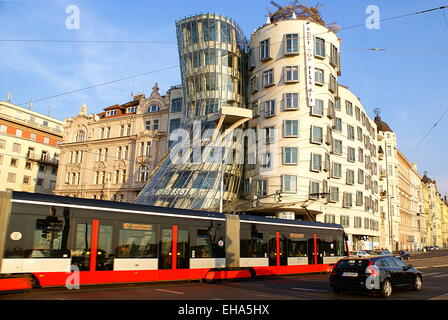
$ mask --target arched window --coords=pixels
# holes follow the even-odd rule
[[[161,110],[161,109],[160,105],[155,104],[150,106],[148,112],[149,110],[149,113],[157,112]]]
[[[76,136],[76,142],[81,142],[85,141],[86,135],[85,137],[85,132],[84,130],[80,130],[80,132],[79,130]]]
[[[146,182],[148,180],[149,176],[149,169],[147,165],[141,165],[139,169],[139,181],[142,182]]]

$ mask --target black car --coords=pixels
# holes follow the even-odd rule
[[[410,259],[410,255],[409,251],[405,250],[401,250],[399,251],[395,251],[393,255],[396,257],[401,259],[402,260],[408,260]]]
[[[411,265],[408,265],[398,258],[391,256],[377,256],[365,258],[346,258],[339,260],[331,272],[329,281],[334,293],[341,294],[346,291],[373,292],[377,292],[383,297],[387,298],[392,294],[393,288],[403,287],[412,289],[418,291],[422,289],[423,282],[421,273]]]
[[[427,252],[435,251],[435,247],[433,246],[426,246],[425,248],[424,246],[424,251]]]

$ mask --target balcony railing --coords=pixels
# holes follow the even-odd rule
[[[58,159],[45,154],[38,155],[32,152],[28,152],[26,156],[28,160],[30,160],[45,164],[58,166],[59,161]]]

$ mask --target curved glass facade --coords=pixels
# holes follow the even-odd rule
[[[184,99],[183,118],[182,128],[173,134],[170,146],[172,154],[167,154],[161,164],[151,175],[148,183],[137,198],[136,203],[159,206],[211,210],[217,210],[220,205],[221,186],[223,182],[223,203],[232,202],[238,198],[243,170],[244,150],[243,142],[242,132],[236,129],[251,117],[239,115],[246,106],[247,98],[246,89],[248,44],[241,30],[232,20],[216,15],[206,14],[186,18],[176,22]],[[175,144],[179,137],[186,143],[181,151],[182,161],[173,160],[173,152],[181,144]],[[222,132],[231,132],[223,142],[216,139]]]

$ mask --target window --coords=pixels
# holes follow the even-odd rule
[[[311,171],[318,172],[322,171],[322,156],[323,155],[319,154],[312,153],[311,156]]]
[[[330,75],[329,86],[329,90],[334,93],[337,92],[337,82],[335,77],[331,74]]]
[[[284,110],[297,110],[299,107],[299,94],[297,93],[285,93],[284,96]]]
[[[341,149],[343,149],[342,145],[342,141],[340,140],[334,139],[333,149],[333,153],[338,155],[342,155],[343,150]]]
[[[316,98],[315,103],[312,107],[311,111],[311,115],[318,116],[323,116],[324,112],[324,101]]]
[[[362,142],[363,140],[363,131],[361,127],[357,127],[357,130],[358,140]]]
[[[344,193],[343,206],[345,208],[351,208],[352,206],[352,193],[348,193],[346,192]]]
[[[6,133],[7,131],[7,126],[5,125],[0,125],[0,133]]]
[[[217,63],[216,50],[214,49],[209,49],[204,51],[205,61],[205,65],[207,66],[212,65],[216,65]]]
[[[295,193],[297,192],[297,176],[293,175],[283,175],[282,178],[282,192]]]
[[[128,124],[127,126],[127,130],[126,135],[129,136],[131,135],[131,124]]]
[[[322,127],[312,126],[311,129],[311,143],[322,144],[323,142],[323,129]]]
[[[358,169],[358,183],[360,184],[364,184],[364,173],[362,169]]]
[[[286,66],[285,69],[285,82],[289,83],[294,82],[298,82],[299,80],[299,67],[297,66]]]
[[[157,258],[158,248],[158,244],[155,229],[154,231],[153,225],[147,225],[128,223],[123,223],[119,233],[119,239],[118,246],[116,249],[116,258]]]
[[[317,199],[319,197],[320,191],[320,183],[315,181],[310,181],[310,185],[309,196],[311,199]]]
[[[124,136],[124,130],[125,126],[123,125],[121,125],[120,128],[120,137]]]
[[[332,177],[335,178],[341,178],[342,176],[342,169],[341,164],[335,163],[333,163]]]
[[[340,219],[340,224],[344,227],[350,227],[350,220],[349,216],[341,216]]]
[[[356,160],[356,150],[354,148],[350,147],[349,146],[347,150],[348,152],[348,161],[351,162],[355,162]]]
[[[181,120],[179,117],[178,119],[174,119],[170,120],[170,133],[174,131],[175,130],[179,129],[181,124]]]
[[[275,127],[271,126],[272,127],[266,127],[265,130],[266,137],[266,141],[268,144],[276,142],[275,141]]]
[[[253,93],[257,92],[259,89],[259,80],[258,75],[256,75],[250,79],[250,92]]]
[[[363,206],[363,192],[361,191],[357,191],[356,194],[356,206]]]
[[[32,170],[32,163],[28,161],[25,163],[25,169],[28,170]]]
[[[117,115],[117,110],[108,110],[110,111],[106,111],[106,117],[115,116]]]
[[[285,147],[283,150],[283,164],[287,165],[292,164],[296,164],[298,163],[297,156],[298,152],[298,148],[296,147]]]
[[[276,114],[275,101],[276,100],[270,100],[265,102],[265,117],[270,117],[275,115]]]
[[[355,108],[355,116],[358,121],[360,121],[360,109],[357,105]]]
[[[338,66],[339,64],[339,57],[338,48],[332,44],[331,43],[330,62],[333,66]]]
[[[342,132],[342,119],[340,118],[335,118],[335,121],[334,130]]]
[[[36,184],[38,186],[42,187],[44,186],[44,182],[45,180],[41,178],[38,178]]]
[[[0,149],[4,149],[6,145],[6,141],[4,140],[0,140]]]
[[[363,163],[364,161],[364,152],[362,148],[358,148],[358,156],[359,162]]]
[[[31,177],[29,176],[24,176],[23,179],[23,184],[27,184],[29,185],[31,181]]]
[[[263,86],[266,87],[274,85],[274,69],[269,69],[271,70],[264,71],[263,74]]]
[[[14,152],[18,152],[16,153],[20,152],[21,148],[21,145],[20,144],[15,143],[14,142],[13,147],[12,151]]]
[[[152,105],[151,107],[150,105],[149,112],[151,113],[160,111],[161,109],[160,105]]]
[[[346,173],[347,177],[346,175],[346,184],[349,185],[353,185],[355,182],[355,174],[354,170],[352,170],[348,169]]]
[[[240,243],[241,257],[249,257],[253,258],[262,257],[267,257],[267,241],[263,239],[263,232],[259,232],[255,229],[250,231],[242,231],[242,234]]]
[[[15,158],[12,158],[10,162],[10,167],[14,167],[17,168],[18,166],[19,160]]]
[[[32,133],[30,134],[30,138],[32,141],[36,141],[37,139],[37,138],[36,134]]]
[[[335,100],[335,110],[336,110],[340,111],[341,109],[341,102],[339,97],[336,97]]]
[[[261,180],[257,181],[257,196],[266,196],[267,194],[267,180]]]
[[[264,153],[266,154],[262,155],[261,164],[264,169],[268,169],[272,168],[272,154],[270,153]]]
[[[124,151],[123,155],[123,159],[126,159],[124,160],[128,159],[129,147],[130,146],[125,146],[123,150]]]
[[[23,131],[19,129],[17,129],[16,132],[16,136],[18,137],[22,137]]]
[[[151,130],[151,121],[149,120],[150,121],[145,121],[145,130]]]
[[[319,84],[324,85],[325,78],[324,77],[324,70],[316,68],[315,71],[315,80],[316,84]]]
[[[8,173],[7,181],[10,183],[15,183],[16,179],[16,174],[14,173]]]
[[[260,42],[260,60],[263,61],[269,60],[271,58],[270,55],[270,40],[268,39],[265,40]]]
[[[337,187],[330,187],[330,192],[329,202],[333,202],[334,203],[339,202],[339,188]]]
[[[157,119],[153,121],[153,130],[158,130],[159,128],[159,120]]]
[[[348,139],[353,140],[355,139],[355,131],[353,126],[347,125],[348,133],[347,131]]]
[[[326,54],[325,49],[325,40],[321,38],[317,37],[315,39],[315,54],[316,56],[325,58]]]
[[[117,160],[121,160],[122,151],[122,147],[121,146],[117,148]]]
[[[360,229],[358,228],[362,228],[362,218],[360,217],[355,217],[354,220],[354,227]]]
[[[346,113],[351,116],[353,116],[353,106],[351,102],[347,101],[346,102]]]
[[[146,182],[148,180],[149,176],[149,169],[146,165],[142,165],[139,169],[139,174],[138,172],[139,178],[138,182]]]
[[[182,98],[172,99],[171,110],[171,112],[180,112],[182,109]]]
[[[39,164],[39,168],[38,171],[42,173],[45,173],[46,171],[46,166],[41,164],[40,166]]]
[[[283,136],[286,137],[298,137],[299,132],[298,131],[298,120],[284,120],[284,123],[283,128],[284,128],[283,132]]]
[[[43,139],[44,144],[49,144],[50,140],[48,139],[50,138],[44,137],[44,141]]]
[[[325,215],[324,219],[325,223],[334,224],[336,223],[335,215],[325,214]]]
[[[285,35],[285,53],[286,55],[295,54],[299,53],[299,35],[297,34],[289,34]]]

